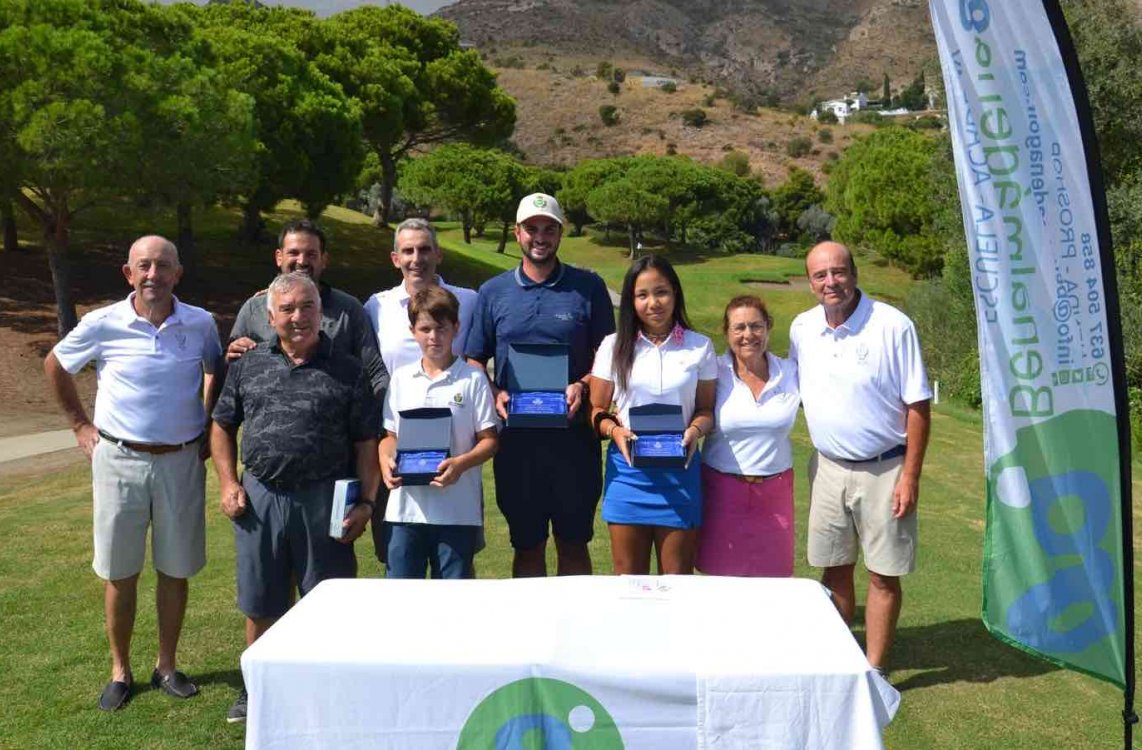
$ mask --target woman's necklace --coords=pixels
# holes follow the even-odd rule
[[[657,346],[665,342],[670,335],[670,331],[659,334],[652,334],[644,331],[644,336],[653,344]]]

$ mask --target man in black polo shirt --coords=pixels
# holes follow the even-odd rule
[[[246,616],[246,643],[251,644],[291,607],[294,580],[302,596],[324,579],[355,577],[357,564],[351,543],[364,531],[373,509],[380,480],[377,449],[381,412],[363,365],[355,356],[337,350],[321,328],[321,301],[317,287],[306,273],[294,272],[274,279],[265,298],[276,340],[255,348],[233,363],[212,418],[211,445],[221,487],[221,509],[234,523],[237,552],[239,607]],[[346,519],[343,538],[337,541],[328,536],[334,481],[354,474],[361,481],[360,498]],[[227,716],[230,722],[245,720],[246,696],[244,688]],[[237,472],[237,430],[243,423],[242,460],[246,470],[240,481]]]

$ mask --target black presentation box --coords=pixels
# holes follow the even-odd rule
[[[505,382],[510,395],[507,426],[513,427],[565,429],[568,423],[566,399],[566,390],[569,379],[569,347],[564,344],[517,343],[509,344]]]
[[[450,456],[452,410],[446,407],[426,407],[399,411],[400,418],[396,459],[397,465],[395,476],[402,478],[402,484],[407,486],[428,485],[438,473],[437,467],[441,461]]]
[[[631,443],[631,457],[634,467],[683,468],[687,461],[687,450],[682,444],[683,434],[686,427],[680,405],[654,403],[629,408],[630,430],[639,438]]]

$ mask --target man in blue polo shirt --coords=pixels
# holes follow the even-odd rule
[[[503,374],[509,343],[559,343],[569,345],[569,384],[566,389],[569,424],[566,430],[506,428],[500,436],[500,447],[494,461],[497,502],[507,521],[514,550],[513,577],[546,576],[545,552],[549,526],[555,535],[559,575],[591,574],[591,561],[586,547],[593,535],[594,516],[602,486],[600,444],[587,420],[589,402],[586,383],[596,350],[603,338],[615,330],[613,310],[605,284],[597,274],[560,263],[557,256],[565,218],[557,201],[551,196],[533,193],[519,202],[515,232],[522,256],[520,267],[487,280],[480,288],[475,316],[465,345],[468,360],[482,367],[494,356],[496,364],[493,385],[498,413],[506,420],[507,395]]]

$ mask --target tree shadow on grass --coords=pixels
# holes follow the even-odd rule
[[[893,685],[900,691],[958,682],[987,683],[1002,677],[1032,677],[1056,671],[1059,667],[1033,657],[998,640],[987,631],[979,619],[962,619],[940,623],[899,629],[891,654],[891,667],[894,671],[915,670],[921,671]]]

